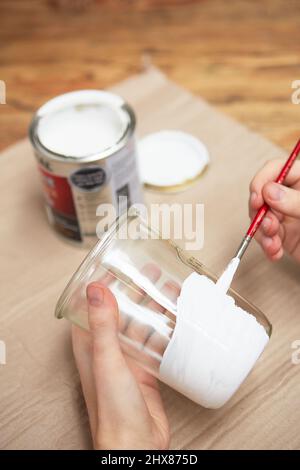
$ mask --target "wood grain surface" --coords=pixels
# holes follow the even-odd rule
[[[79,1],[69,0],[0,0],[0,79],[7,83],[7,105],[0,105],[0,150],[25,136],[31,116],[37,107],[53,96],[70,90],[87,87],[105,88],[139,70],[149,62],[160,68],[172,79],[198,95],[202,96],[222,110],[285,148],[290,148],[298,136],[300,107],[291,103],[291,82],[300,78],[299,64],[300,60],[300,2],[296,0],[169,0],[80,0],[87,7],[80,10],[71,7]]]

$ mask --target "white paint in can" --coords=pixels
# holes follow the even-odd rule
[[[81,107],[75,106],[60,110],[54,114],[47,115],[40,121],[38,129],[39,137],[42,144],[47,148],[53,152],[67,156],[82,158],[93,154],[100,153],[107,149],[112,147],[121,137],[124,130],[124,123],[121,122],[118,115],[108,106],[94,105]]]

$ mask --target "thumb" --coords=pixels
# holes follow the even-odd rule
[[[128,417],[132,407],[136,408],[138,403],[145,408],[145,406],[142,402],[140,391],[124,357],[119,341],[118,332],[118,307],[117,302],[112,292],[105,286],[98,282],[93,282],[87,287],[88,317],[92,341],[92,347],[93,367],[97,398],[98,402],[98,417],[103,429],[110,435],[114,430],[110,427],[116,425],[117,422],[128,422],[133,413]]]
[[[87,286],[88,320],[92,339],[94,358],[95,362],[101,362],[101,368],[108,367],[113,363],[123,361],[123,355],[120,347],[118,335],[118,307],[116,299],[110,290],[105,286],[98,282],[93,282]]]
[[[300,218],[300,192],[294,189],[292,189],[274,182],[270,182],[265,184],[263,188],[263,197],[266,203],[273,209],[285,215],[297,218]]]

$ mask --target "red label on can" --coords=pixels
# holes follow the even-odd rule
[[[55,175],[41,167],[39,167],[42,176],[43,188],[50,218],[51,218],[50,222],[54,225],[55,229],[63,235],[69,238],[80,241],[81,239],[80,230],[70,185],[66,177]]]

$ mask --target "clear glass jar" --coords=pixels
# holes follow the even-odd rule
[[[206,276],[215,282],[217,277],[195,258],[191,257],[171,241],[162,239],[158,233],[148,226],[137,213],[131,216],[125,214],[116,221],[97,243],[84,260],[67,285],[57,304],[55,314],[58,319],[64,317],[80,327],[88,329],[86,293],[87,284],[98,280],[107,285],[117,298],[119,309],[119,335],[123,351],[156,377],[160,378],[160,367],[164,353],[172,337],[176,323],[177,301],[184,280],[195,271]],[[239,307],[253,315],[264,328],[269,337],[271,334],[271,324],[262,312],[230,288],[228,293]]]

